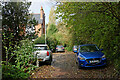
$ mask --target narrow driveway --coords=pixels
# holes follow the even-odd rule
[[[113,66],[109,65],[106,67],[92,68],[88,68],[78,69],[78,68],[75,62],[75,53],[71,52],[64,52],[62,53],[53,53],[53,61],[51,65],[49,65],[41,64],[41,66],[35,70],[33,74],[32,73],[31,78],[118,78],[118,77],[115,73],[114,75],[115,70],[114,70]]]

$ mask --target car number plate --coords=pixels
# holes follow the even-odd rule
[[[100,61],[98,60],[94,60],[90,61],[90,63],[98,63]]]
[[[63,50],[61,48],[58,50]]]
[[[73,49],[76,50],[78,49]]]

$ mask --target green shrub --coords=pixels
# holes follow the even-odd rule
[[[115,63],[114,64],[118,75],[119,74],[120,76],[120,57],[117,59],[115,59]]]
[[[50,36],[57,32],[59,30],[57,29],[55,24],[51,24],[48,29],[47,35]]]
[[[47,37],[47,43],[51,50],[52,48],[53,50],[54,53],[56,48],[56,47],[58,43],[58,41],[54,38]]]
[[[66,47],[64,48],[68,51],[72,51],[72,47]]]
[[[34,47],[33,42],[27,39],[25,40],[20,41],[20,42],[18,46],[15,46],[16,50],[15,49],[11,55],[12,56],[14,56],[15,62],[14,60],[14,65],[9,63],[9,61],[5,62],[7,61],[2,61],[6,63],[2,63],[2,70],[3,72],[2,71],[3,75],[2,73],[3,79],[3,80],[6,79],[4,80],[8,79],[12,79],[11,80],[15,79],[19,79],[28,78],[30,72],[36,68],[37,67],[32,64],[35,62],[36,58],[34,58],[34,52],[33,54],[34,50]]]
[[[36,67],[32,64],[34,63],[36,59],[34,57],[34,52],[33,54],[34,50],[34,46],[33,42],[27,39],[26,40],[22,40],[20,43],[20,45],[16,48],[19,50],[15,51],[16,57],[15,64],[16,62],[16,66],[19,70],[20,69],[25,72],[29,72],[35,68]]]
[[[14,65],[8,64],[10,65],[2,65],[2,79],[4,80],[8,80],[6,79],[11,80],[23,79],[27,79],[29,76],[29,74],[24,72],[20,69],[16,68],[16,66]]]
[[[41,35],[43,36],[36,38],[38,39],[35,39],[34,43],[37,44],[45,44],[45,35]]]

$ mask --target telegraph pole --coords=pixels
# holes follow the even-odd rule
[[[46,43],[46,24],[45,26],[45,45]]]

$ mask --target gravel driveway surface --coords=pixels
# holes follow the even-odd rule
[[[42,65],[33,72],[35,73],[32,73],[31,78],[107,78],[109,79],[114,78],[118,78],[118,75],[114,74],[115,70],[113,66],[112,65],[108,65],[107,67],[89,68],[86,68],[78,69],[77,65],[75,61],[75,53],[66,51],[66,52],[57,53],[53,53],[53,60],[51,65],[47,65],[42,63],[39,65]]]

